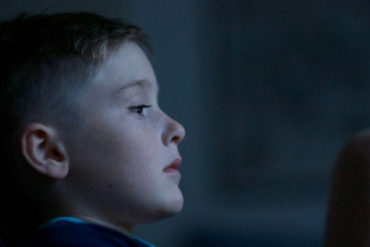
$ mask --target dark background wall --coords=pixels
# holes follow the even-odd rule
[[[185,196],[185,207],[180,215],[158,223],[138,227],[136,234],[162,247],[185,246],[235,246],[262,247],[321,246],[323,237],[330,184],[331,172],[338,152],[349,137],[370,124],[370,108],[367,100],[370,90],[370,3],[366,1],[297,1],[283,0],[279,1],[255,0],[241,1],[201,0],[173,0],[151,1],[147,0],[43,1],[20,1],[0,0],[1,18],[12,16],[21,11],[39,12],[46,9],[50,12],[80,10],[94,11],[110,17],[125,18],[142,27],[150,36],[155,52],[153,62],[161,86],[160,101],[163,108],[187,128],[187,136],[181,146],[184,162],[182,166],[183,178],[181,186]]]

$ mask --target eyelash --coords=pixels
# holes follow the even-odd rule
[[[145,104],[142,105],[134,106],[130,108],[131,111],[140,115],[144,115],[143,113],[144,109],[147,109],[153,107],[150,105],[143,105]]]

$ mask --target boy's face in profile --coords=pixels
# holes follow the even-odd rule
[[[96,77],[84,90],[79,109],[83,119],[80,129],[69,131],[66,135],[66,146],[70,163],[70,173],[63,182],[68,189],[66,198],[75,206],[71,209],[76,216],[96,219],[129,228],[133,225],[153,221],[173,215],[181,210],[183,202],[182,194],[178,186],[181,176],[177,169],[181,161],[178,150],[178,144],[183,139],[185,132],[182,126],[162,112],[157,103],[158,86],[155,75],[149,60],[139,46],[131,42],[127,42],[103,64]]]

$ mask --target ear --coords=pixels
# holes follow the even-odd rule
[[[69,171],[69,161],[63,142],[58,136],[56,130],[51,127],[48,127],[42,124],[37,123],[33,123],[27,126],[20,137],[21,153],[28,164],[36,171],[45,176],[55,179],[62,179],[66,177]]]

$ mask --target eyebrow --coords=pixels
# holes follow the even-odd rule
[[[117,94],[127,89],[128,88],[135,87],[146,88],[150,88],[152,86],[149,81],[144,79],[145,80],[139,80],[133,81],[129,83],[124,85],[117,90],[116,93]]]

